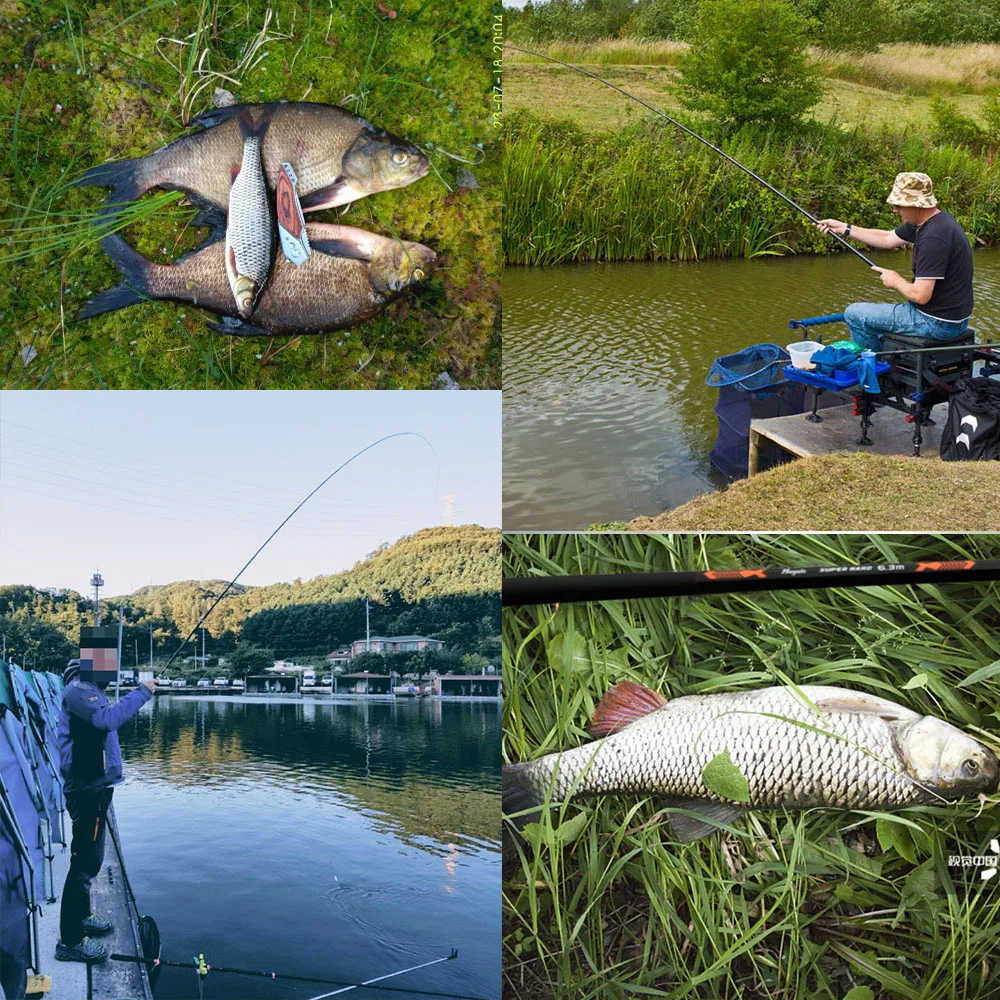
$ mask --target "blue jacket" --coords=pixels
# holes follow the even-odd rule
[[[111,706],[104,692],[94,684],[83,681],[77,676],[66,687],[62,698],[58,728],[58,746],[61,773],[65,780],[66,795],[91,793],[123,782],[123,771],[120,747],[116,731],[154,696],[144,684],[128,694],[116,706]]]

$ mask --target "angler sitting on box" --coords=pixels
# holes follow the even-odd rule
[[[937,340],[943,342],[955,340],[966,331],[973,307],[973,265],[970,244],[963,230],[949,213],[938,208],[930,177],[923,173],[905,172],[897,175],[887,202],[903,222],[894,230],[865,229],[834,219],[825,219],[816,223],[819,230],[858,240],[877,249],[893,249],[912,243],[914,280],[910,282],[896,271],[875,266],[884,286],[900,293],[907,300],[902,303],[853,303],[844,310],[845,321],[855,342],[876,352],[882,349],[882,336],[886,333]]]

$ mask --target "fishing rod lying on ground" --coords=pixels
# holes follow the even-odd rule
[[[689,572],[685,571],[540,577],[505,577],[502,586],[502,606],[509,606],[678,597],[694,597],[742,592],[759,592],[841,587],[952,583],[1000,580],[1000,559],[978,560],[930,561],[890,564],[824,567],[791,567]]]
[[[271,533],[239,571],[183,640],[162,669],[168,668],[186,645],[251,564],[276,535],[315,494],[342,470],[368,451],[382,443],[393,438],[404,436],[414,436],[424,441],[436,457],[433,446],[421,433],[410,431],[403,431],[385,435],[356,452],[337,467],[312,490],[284,519]]]
[[[820,221],[807,210],[722,149],[659,109],[612,83],[576,65],[504,42],[504,47],[553,62],[567,67],[581,74],[591,78],[635,101],[699,141],[742,170],[817,225]],[[862,260],[871,268],[876,268],[874,262],[839,235],[830,231],[826,232]]]
[[[141,957],[113,953],[109,958],[116,961],[196,970],[201,978],[211,972],[227,973],[273,980],[285,980],[291,982],[316,983],[343,987],[311,1000],[319,1000],[352,990],[362,988],[393,993],[441,998],[445,1000],[486,1000],[475,996],[417,989],[372,985],[381,981],[457,958],[457,950],[453,949],[449,955],[418,965],[387,974],[359,983],[353,983],[274,972],[219,966],[204,963],[200,955],[191,962],[160,960],[151,961]]]

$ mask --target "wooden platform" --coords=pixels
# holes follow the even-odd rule
[[[153,1000],[144,965],[109,961],[92,965],[92,988],[88,990],[86,964],[55,961],[54,954],[59,934],[60,899],[43,904],[39,921],[41,972],[51,977],[52,991],[44,995],[44,1000],[84,1000],[90,995],[96,1000]],[[111,934],[98,938],[109,954],[139,955],[139,947],[125,886],[123,867],[109,831],[101,873],[92,882],[91,899],[94,912],[114,923],[115,929]],[[55,895],[60,898],[69,866],[70,850],[56,844],[53,857]],[[69,840],[70,819],[67,813],[65,820]]]
[[[810,423],[803,414],[752,420],[750,429],[748,475],[752,476],[759,471],[759,453],[762,442],[769,441],[799,458],[854,451],[888,455],[912,455],[914,425],[905,421],[905,414],[889,407],[882,407],[873,415],[868,434],[873,443],[870,447],[856,444],[860,434],[860,417],[853,415],[851,403],[819,410],[823,422]],[[947,418],[947,403],[940,403],[931,410],[934,424],[922,427],[921,455],[929,459],[938,459],[943,426]]]

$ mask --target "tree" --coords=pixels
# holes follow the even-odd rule
[[[818,70],[809,63],[805,50],[805,23],[786,0],[742,0],[738,5],[726,0],[703,0],[691,49],[680,59],[682,102],[690,109],[707,111],[719,122],[737,127],[750,122],[771,124],[786,127],[795,123],[819,100],[822,92]]]
[[[273,649],[269,649],[249,643],[237,643],[236,650],[226,657],[226,665],[230,678],[259,675],[274,666],[275,656]]]
[[[825,10],[818,41],[826,48],[835,51],[849,51],[861,53],[877,51],[881,42],[889,30],[889,13],[879,0],[830,0]]]

